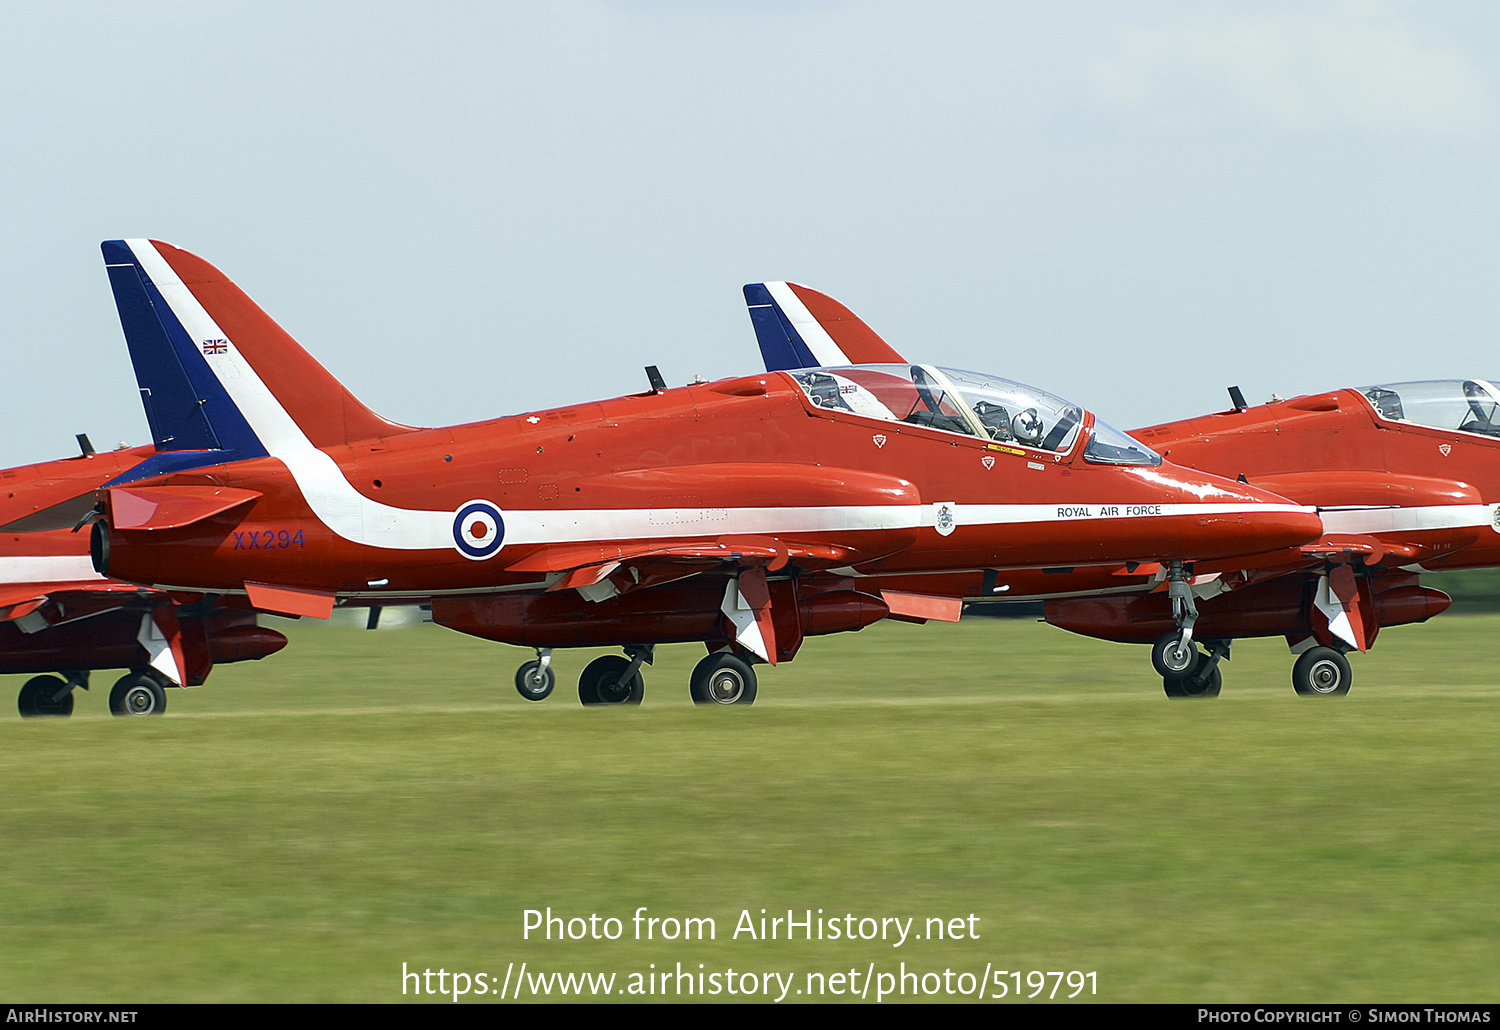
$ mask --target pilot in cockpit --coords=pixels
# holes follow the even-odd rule
[[[1008,410],[1002,405],[983,400],[973,404],[973,409],[979,420],[994,441],[1007,441],[1011,439],[1010,418]]]
[[[1497,410],[1500,406],[1486,389],[1479,383],[1472,381],[1464,381],[1463,386],[1464,393],[1470,412],[1470,418],[1458,428],[1462,431],[1471,432],[1500,437],[1500,425],[1496,424]]]

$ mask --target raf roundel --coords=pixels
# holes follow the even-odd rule
[[[472,500],[461,506],[455,513],[453,521],[453,538],[455,546],[464,556],[473,560],[483,560],[494,556],[501,548],[504,536],[504,523],[500,509],[491,502],[483,500]]]

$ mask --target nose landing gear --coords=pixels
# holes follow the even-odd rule
[[[523,664],[518,669],[515,676],[515,687],[522,697],[529,701],[538,702],[543,700],[551,694],[555,686],[556,676],[550,665],[552,654],[552,648],[537,648],[538,659]]]

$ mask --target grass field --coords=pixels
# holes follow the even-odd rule
[[[21,678],[5,678],[7,716],[0,718],[0,1002],[402,1001],[402,967],[505,977],[508,970],[616,972],[621,990],[632,973],[727,970],[793,974],[788,1002],[813,973],[915,973],[1025,971],[1096,971],[1098,1001],[1494,1002],[1500,987],[1500,792],[1496,772],[1500,677],[1493,658],[1500,617],[1485,614],[1386,631],[1372,654],[1354,659],[1354,690],[1347,699],[1300,699],[1289,687],[1290,658],[1279,640],[1237,643],[1219,700],[1168,701],[1140,649],[1086,640],[1029,622],[990,620],[920,627],[893,623],[809,642],[795,664],[761,673],[761,701],[751,708],[700,710],[688,703],[686,679],[702,648],[661,648],[640,709],[582,710],[573,685],[590,652],[558,652],[559,688],[547,703],[526,704],[510,685],[515,666],[531,654],[425,626],[376,632],[295,624],[287,651],[261,662],[219,668],[205,688],[170,692],[166,718],[119,720],[107,716],[105,675],[67,721],[20,721],[11,706]],[[963,918],[978,940],[753,940],[732,935],[742,912],[866,918]],[[555,915],[622,919],[621,940],[522,940],[523,911],[551,907]],[[714,918],[714,941],[635,941],[630,917],[643,905],[648,916]]]

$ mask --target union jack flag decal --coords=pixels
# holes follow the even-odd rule
[[[227,340],[220,338],[221,339],[210,340],[202,342],[202,352],[206,355],[214,355],[227,353]]]

